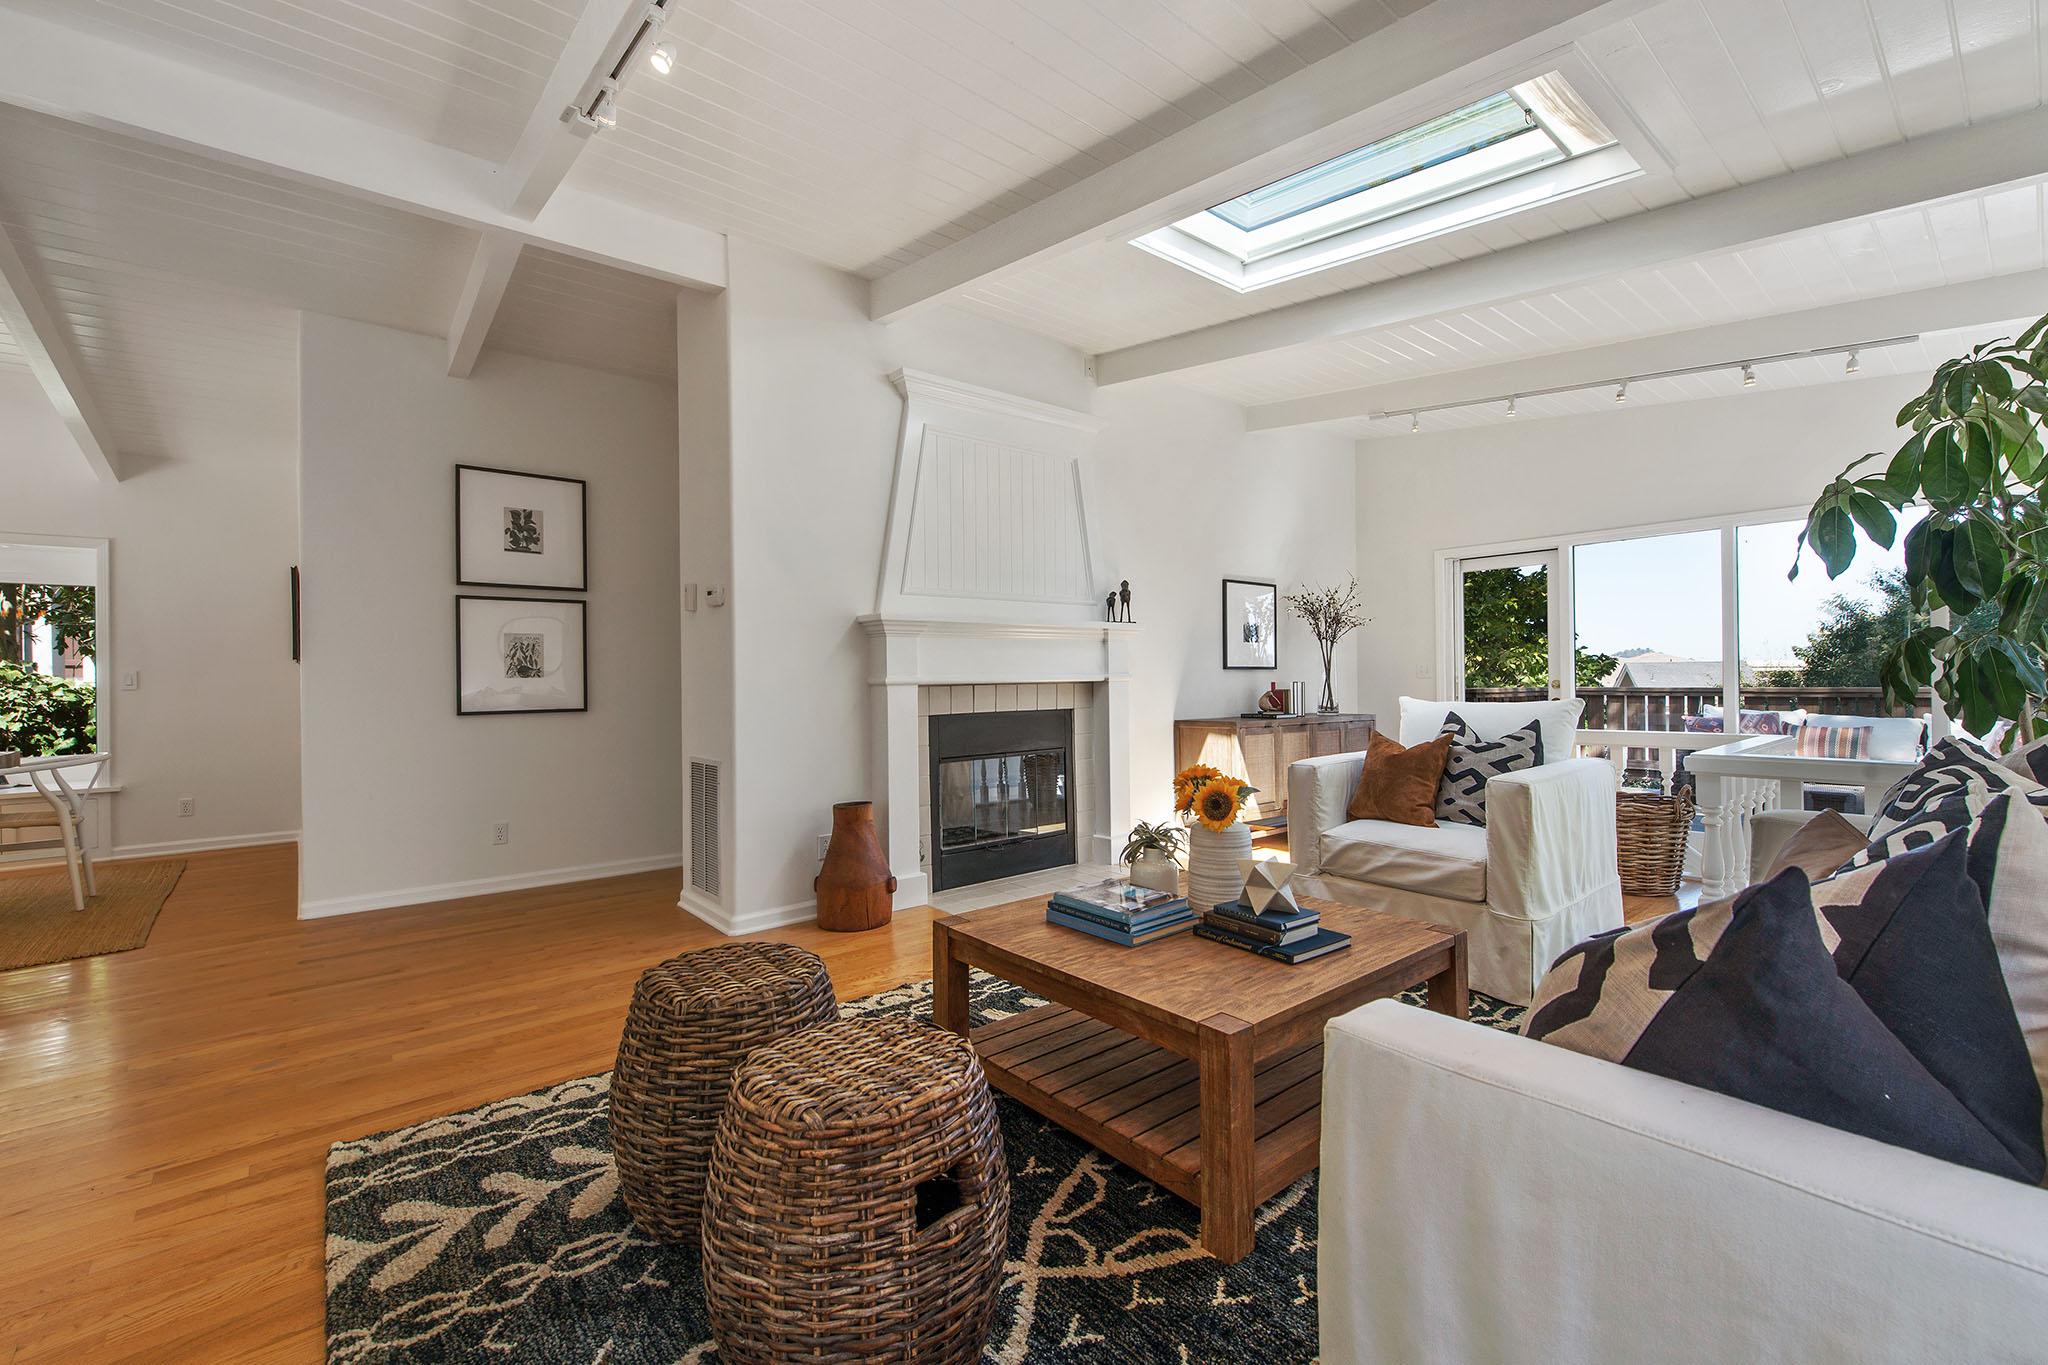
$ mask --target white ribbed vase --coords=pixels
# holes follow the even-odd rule
[[[1189,828],[1188,880],[1190,901],[1199,912],[1220,903],[1236,901],[1241,897],[1245,884],[1238,862],[1251,856],[1252,842],[1250,828],[1239,820],[1218,833],[1198,823]]]

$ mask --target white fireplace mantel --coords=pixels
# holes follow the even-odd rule
[[[1041,623],[905,616],[877,613],[856,618],[869,640],[871,769],[882,792],[876,811],[890,865],[898,879],[897,908],[923,904],[929,899],[929,879],[919,857],[919,793],[928,778],[920,764],[921,726],[917,690],[932,685],[1051,682],[1102,685],[1099,719],[1104,782],[1101,826],[1076,843],[1079,861],[1101,863],[1112,860],[1111,832],[1128,828],[1131,814],[1130,661],[1137,625],[1108,623]]]

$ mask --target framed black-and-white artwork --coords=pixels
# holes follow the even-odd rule
[[[1270,670],[1277,665],[1277,585],[1273,583],[1230,579],[1222,581],[1222,623],[1223,667],[1227,669]]]
[[[456,465],[456,518],[457,582],[466,586],[533,588],[582,591],[587,589],[586,485],[584,480],[467,465]]]
[[[579,600],[457,595],[458,715],[564,712],[587,711],[587,605]]]

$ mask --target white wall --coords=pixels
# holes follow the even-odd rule
[[[782,252],[732,240],[723,317],[683,331],[685,372],[722,323],[730,367],[733,755],[726,813],[734,844],[723,909],[725,922],[746,925],[805,914],[832,802],[870,797],[865,639],[853,620],[872,609],[902,402],[885,376],[911,367],[1104,416],[1097,447],[1107,514],[1103,542],[1111,574],[1130,578],[1142,634],[1133,679],[1137,813],[1151,819],[1169,810],[1174,717],[1231,713],[1248,707],[1269,678],[1220,668],[1220,579],[1231,575],[1270,578],[1286,586],[1349,574],[1355,549],[1352,443],[1310,432],[1246,436],[1238,408],[1164,385],[1097,393],[1074,350],[965,312],[935,306],[885,326],[868,322],[863,282]],[[1320,679],[1313,646],[1292,623],[1283,627],[1280,678]],[[1347,666],[1338,676],[1342,698],[1353,698]],[[722,629],[698,619],[685,635]]]
[[[98,662],[121,792],[112,798],[112,843],[120,853],[291,836],[299,827],[298,679],[289,655],[288,567],[298,558],[294,451],[252,446],[175,452],[171,456],[124,450],[129,477],[115,485],[92,477],[33,379],[26,374],[0,374],[0,539],[10,531],[111,541],[111,627]],[[115,686],[120,671],[137,671],[141,687],[128,693]],[[176,803],[192,796],[196,814],[180,819]]]
[[[488,351],[469,380],[448,379],[442,340],[308,314],[301,323],[301,513],[304,583],[302,914],[322,915],[680,862],[676,397],[664,384]],[[455,702],[454,599],[455,585],[453,465],[474,463],[588,479],[589,581],[589,601],[589,712],[458,717]],[[492,847],[490,825],[510,821],[511,843]]]
[[[1366,707],[1391,717],[1399,695],[1437,695],[1437,607],[1434,556],[1438,550],[1807,505],[1832,476],[1864,453],[1898,447],[1893,418],[1899,406],[1925,385],[1920,379],[1872,378],[1793,389],[1740,393],[1721,398],[1358,442],[1358,562],[1370,624],[1359,632],[1356,652]]]

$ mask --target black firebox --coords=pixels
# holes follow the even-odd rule
[[[933,887],[942,890],[1074,863],[1076,843],[1072,823],[1072,710],[1040,710],[931,716],[929,720]]]

